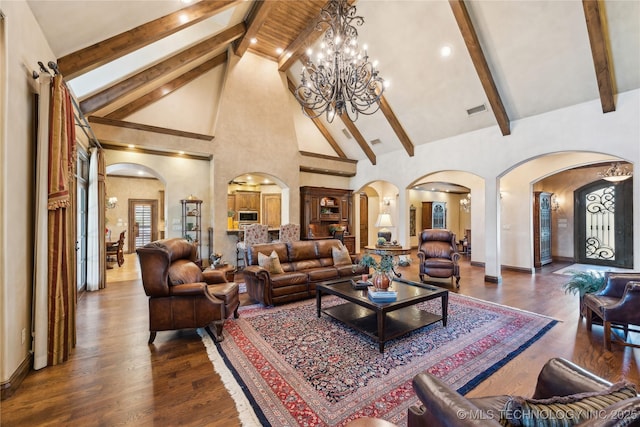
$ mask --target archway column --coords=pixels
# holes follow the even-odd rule
[[[499,284],[502,282],[500,261],[501,257],[500,250],[500,201],[499,178],[493,177],[488,177],[485,181],[485,204],[484,211],[485,219],[484,223],[485,235],[485,281]]]

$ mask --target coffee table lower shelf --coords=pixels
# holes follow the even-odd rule
[[[380,319],[376,312],[370,309],[350,303],[347,303],[320,310],[326,314],[365,334],[378,342],[380,352],[384,352],[384,343],[390,340],[401,336],[415,330],[443,320],[442,316],[430,313],[412,306],[407,307],[384,313],[384,312],[379,313]],[[384,336],[379,336],[379,330],[382,335]]]

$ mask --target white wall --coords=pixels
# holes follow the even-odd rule
[[[560,151],[601,153],[605,155],[619,157],[635,164],[640,163],[640,89],[619,94],[615,112],[603,114],[599,99],[510,123],[512,135],[503,137],[496,126],[415,147],[415,157],[408,157],[403,150],[378,156],[376,167],[365,161],[358,162],[358,173],[352,180],[352,187],[358,188],[370,181],[372,177],[390,182],[399,188],[408,189],[420,177],[439,171],[466,171],[484,180],[482,192],[472,190],[472,230],[485,231],[487,235],[473,234],[473,260],[485,263],[487,275],[499,277],[505,248],[514,249],[517,258],[509,259],[509,265],[526,268],[531,267],[530,250],[531,240],[529,235],[507,217],[507,222],[500,220],[500,178],[507,175],[513,168],[543,155]],[[530,204],[530,184],[551,171],[545,169],[528,175],[524,184],[529,189],[520,188],[506,189],[502,202],[527,209]],[[640,268],[640,220],[634,224],[634,265]],[[512,226],[507,242],[500,237],[500,223]],[[640,189],[636,182],[634,186],[634,206],[640,206]],[[399,205],[403,217],[408,217],[409,202]],[[531,223],[529,214],[525,212],[524,220],[517,220],[528,228]],[[452,179],[446,181],[473,187]],[[399,239],[405,244],[408,240],[408,231],[403,240]]]

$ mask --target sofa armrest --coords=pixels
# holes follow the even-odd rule
[[[255,265],[251,265],[244,268],[243,275],[247,288],[247,293],[252,300],[260,303],[266,306],[270,306],[273,305],[272,292],[272,286],[270,274],[266,269]]]
[[[605,282],[603,288],[595,293],[596,295],[616,297],[617,298],[621,298],[625,291],[627,283],[633,281],[640,281],[640,273],[629,273],[607,272],[605,275]]]
[[[427,373],[422,373],[415,376],[413,380],[413,388],[423,405],[410,407],[408,414],[408,427],[427,426],[458,426],[462,427],[471,426],[499,426],[499,414],[485,414],[469,400],[452,389],[438,378]]]
[[[202,273],[204,281],[208,284],[217,284],[224,283],[228,282],[226,278],[226,274],[221,270],[209,269],[205,269]]]
[[[612,385],[612,383],[584,369],[565,359],[559,358],[552,358],[543,367],[538,377],[535,391],[533,395],[533,399],[541,399],[550,398],[556,396],[565,396],[584,392],[603,391]]]

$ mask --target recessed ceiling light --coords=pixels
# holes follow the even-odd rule
[[[128,148],[132,149],[136,147],[134,146],[136,145],[130,144],[129,143]]]
[[[138,171],[137,174],[141,176],[144,175],[144,171]]]
[[[282,54],[283,50],[282,48],[278,48],[277,47],[276,52],[278,55]]]
[[[179,151],[178,154],[180,155],[184,155],[185,154],[184,151]]]
[[[448,57],[452,54],[452,50],[451,46],[445,45],[440,50],[440,55],[443,57]]]
[[[254,37],[255,38],[251,38],[250,41],[251,44],[255,44],[257,43],[257,39]]]
[[[184,24],[188,22],[189,19],[187,15],[185,14],[181,14],[179,17],[179,19],[180,23]]]

